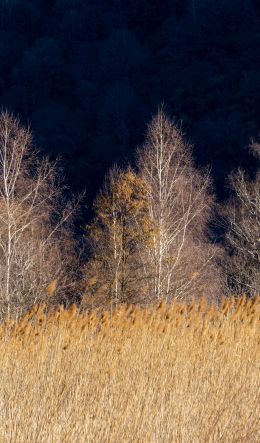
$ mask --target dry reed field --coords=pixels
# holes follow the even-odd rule
[[[253,300],[239,299],[223,300],[221,307],[207,306],[205,301],[189,304],[176,303],[144,308],[129,306],[120,306],[112,312],[79,312],[74,305],[67,311],[62,309],[46,316],[43,307],[35,309],[16,324],[10,321],[1,327],[0,398],[0,442],[113,442],[117,443],[132,442],[194,442],[259,442],[259,324],[260,302],[259,297]]]

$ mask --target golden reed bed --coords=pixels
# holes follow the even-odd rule
[[[141,309],[137,307],[119,307],[111,313],[79,313],[75,305],[69,311],[61,310],[45,316],[44,307],[36,308],[17,324],[8,321],[1,329],[0,392],[0,442],[96,442],[141,442],[188,442],[192,443],[215,442],[260,442],[259,409],[259,325],[260,299],[249,300],[241,299],[223,300],[221,308],[207,307],[205,300],[188,305],[177,303]]]

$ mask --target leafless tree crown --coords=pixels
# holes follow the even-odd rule
[[[233,192],[233,196],[224,209],[224,216],[226,224],[226,245],[230,256],[227,265],[228,285],[230,290],[238,294],[245,293],[252,296],[256,295],[260,293],[260,172],[258,170],[254,179],[250,179],[243,170],[239,169],[230,176],[230,186]],[[254,145],[255,155],[258,151],[259,147]]]
[[[64,229],[66,221],[68,221],[71,214],[71,207],[62,205],[62,188],[56,163],[52,163],[46,158],[40,160],[32,144],[32,137],[29,129],[23,127],[18,120],[8,113],[1,113],[0,118],[0,309],[2,315],[18,314],[33,304],[43,300],[46,296],[46,287],[53,280],[59,278],[62,282],[61,276],[65,270],[66,261],[63,248],[66,246],[69,258],[69,246],[72,242],[69,230]]]
[[[138,158],[139,173],[147,185],[149,196],[149,210],[151,219],[157,227],[153,240],[153,245],[147,252],[149,259],[152,285],[150,289],[156,298],[168,300],[172,298],[186,298],[195,294],[195,291],[209,293],[207,280],[211,274],[211,290],[217,292],[216,267],[214,261],[218,250],[207,239],[207,228],[211,213],[213,199],[210,189],[211,182],[208,172],[201,173],[194,166],[192,161],[191,148],[184,140],[183,134],[161,109],[149,125],[144,147],[139,151]]]

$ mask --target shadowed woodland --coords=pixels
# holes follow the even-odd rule
[[[122,163],[132,159],[136,146],[142,143],[144,128],[156,112],[159,103],[164,103],[168,113],[179,121],[194,147],[195,161],[200,165],[210,164],[218,193],[221,198],[225,192],[224,179],[236,165],[254,169],[246,150],[250,137],[256,137],[259,131],[259,80],[260,8],[258,0],[173,0],[142,2],[135,0],[88,1],[70,0],[2,0],[0,4],[0,88],[1,106],[19,116],[24,124],[31,124],[37,144],[41,150],[54,156],[61,154],[69,182],[75,191],[87,189],[88,206],[102,183],[104,175],[114,162]]]

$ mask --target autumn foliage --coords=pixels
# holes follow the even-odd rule
[[[144,250],[151,245],[151,238],[155,228],[149,215],[148,194],[146,183],[131,170],[123,171],[115,168],[110,171],[103,190],[98,196],[94,204],[95,217],[92,223],[87,228],[87,238],[91,247],[92,257],[85,268],[86,280],[85,293],[98,298],[99,294],[104,299],[110,302],[114,305],[122,302],[138,300],[149,298],[148,291],[144,292],[148,284],[144,273],[145,259]]]

